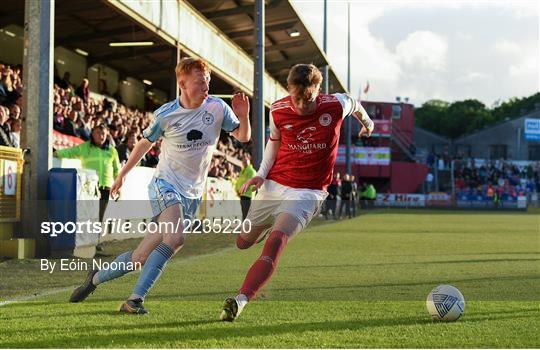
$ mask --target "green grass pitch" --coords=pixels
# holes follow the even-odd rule
[[[183,251],[171,261],[145,303],[151,314],[144,316],[118,315],[115,311],[120,302],[129,295],[138,275],[134,274],[102,285],[87,301],[77,304],[68,304],[69,289],[83,278],[84,272],[54,273],[39,272],[38,261],[6,261],[0,264],[0,301],[20,300],[0,306],[0,348],[84,347],[145,348],[149,347],[208,348],[384,347],[443,348],[484,347],[540,347],[540,215],[523,213],[424,211],[416,210],[387,211],[381,210],[349,220],[327,223],[318,222],[290,242],[272,280],[262,291],[258,299],[248,305],[238,320],[232,323],[218,322],[222,301],[239,287],[249,266],[261,251],[261,244],[244,251],[234,250],[234,236],[190,236]],[[431,288],[443,283],[457,286],[466,297],[465,315],[455,323],[435,323],[430,320],[425,307],[425,300]],[[122,251],[130,242],[115,248]]]

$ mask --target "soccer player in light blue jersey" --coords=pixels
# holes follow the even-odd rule
[[[212,156],[219,138],[221,128],[243,143],[249,141],[251,134],[249,119],[249,99],[244,93],[236,93],[232,100],[232,110],[223,100],[208,95],[210,78],[210,69],[207,63],[201,59],[187,58],[180,61],[176,68],[176,76],[181,92],[180,97],[163,105],[154,112],[154,119],[143,133],[144,138],[137,143],[111,188],[111,197],[118,197],[125,177],[128,173],[152,147],[153,143],[162,137],[161,152],[155,175],[148,187],[149,195],[154,217],[162,231],[157,234],[147,234],[136,249],[119,255],[111,266],[116,268],[90,271],[84,283],[73,292],[70,298],[70,302],[79,302],[87,298],[96,288],[100,284],[122,276],[133,270],[135,266],[143,266],[140,275],[131,295],[119,308],[120,312],[135,314],[144,314],[148,312],[143,305],[144,299],[173,255],[183,247],[185,236],[182,224],[183,219],[193,219],[201,200]],[[159,225],[160,222],[174,225]]]

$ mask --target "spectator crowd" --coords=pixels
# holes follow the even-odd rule
[[[23,89],[22,80],[22,66],[11,66],[6,64],[0,63],[0,146],[15,147],[20,147],[21,116],[22,98],[21,99]]]
[[[116,92],[115,97],[93,98],[89,88],[89,79],[83,79],[78,86],[71,82],[71,75],[66,71],[61,78],[55,67],[54,77],[53,100],[53,129],[62,134],[79,138],[84,141],[89,141],[94,126],[103,125],[107,132],[107,143],[116,148],[121,165],[125,163],[137,142],[141,139],[143,130],[149,125],[153,117],[152,112],[144,112],[134,108],[129,108],[121,103],[121,97]],[[11,147],[20,147],[21,115],[23,84],[22,79],[22,66],[12,66],[0,63],[0,145]],[[210,176],[233,180],[238,176],[241,166],[241,160],[248,151],[243,145],[224,132],[217,146],[217,151],[213,159],[209,172]],[[157,140],[153,147],[141,161],[140,166],[155,167],[159,159],[161,141]]]
[[[497,201],[517,200],[517,196],[527,196],[529,200],[532,194],[539,191],[540,187],[540,165],[538,162],[525,165],[500,160],[483,162],[482,164],[476,164],[474,159],[468,160],[455,160],[454,165],[454,179],[457,198],[483,199]]]

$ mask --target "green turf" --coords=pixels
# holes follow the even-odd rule
[[[540,347],[540,215],[482,212],[410,211],[378,211],[352,220],[314,226],[290,242],[272,281],[234,324],[217,322],[222,301],[239,287],[250,264],[260,252],[261,245],[245,251],[230,249],[231,237],[216,239],[215,244],[204,238],[192,238],[191,258],[174,258],[145,303],[151,314],[141,317],[118,315],[113,311],[130,292],[138,275],[131,275],[101,286],[85,303],[67,304],[68,290],[0,307],[0,347],[138,347],[294,347],[459,347]],[[439,283],[454,284],[466,297],[466,313],[458,322],[448,324],[432,323],[427,314],[424,301],[430,290]],[[1,269],[1,286],[8,269]],[[70,278],[62,277],[57,280],[67,285]],[[195,259],[195,252],[205,254]]]

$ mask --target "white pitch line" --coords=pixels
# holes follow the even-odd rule
[[[18,302],[27,301],[39,298],[40,297],[52,295],[60,293],[71,290],[74,288],[72,287],[67,287],[65,288],[46,291],[42,293],[37,293],[32,295],[20,297],[16,298],[12,300],[2,301],[0,301],[0,307],[14,303]]]

